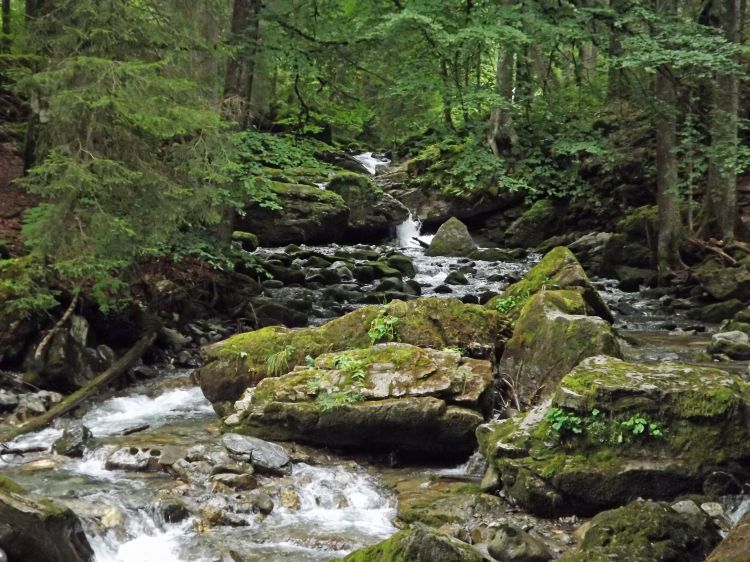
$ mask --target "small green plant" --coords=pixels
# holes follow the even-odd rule
[[[501,313],[509,313],[522,305],[530,298],[530,293],[528,290],[516,295],[511,295],[498,299],[495,303],[495,309]]]
[[[340,354],[335,356],[334,357],[334,367],[338,370],[346,373],[350,382],[359,386],[363,386],[366,375],[365,366],[362,362],[347,355]]]
[[[582,434],[584,430],[584,421],[581,417],[562,408],[556,407],[552,407],[548,412],[545,419],[549,422],[551,431],[562,437],[571,434]]]
[[[321,388],[322,382],[319,378],[315,377],[308,380],[306,384],[306,393],[313,395],[318,395]]]
[[[399,318],[388,314],[388,308],[381,308],[377,316],[371,323],[368,333],[371,345],[384,341],[399,341],[398,327],[399,325]]]
[[[660,424],[648,420],[639,414],[636,414],[619,423],[623,431],[618,434],[617,441],[620,444],[624,439],[623,433],[629,435],[636,437],[640,436],[663,437],[663,431]]]
[[[344,391],[324,392],[317,395],[316,401],[317,407],[323,412],[328,412],[344,406],[363,401],[365,398],[363,393],[353,390]]]
[[[286,345],[283,349],[277,352],[270,354],[266,359],[266,365],[267,371],[270,376],[278,376],[288,371],[290,360],[295,351],[295,347],[291,345]]]

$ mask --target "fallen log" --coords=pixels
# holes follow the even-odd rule
[[[421,247],[426,248],[430,247],[429,246],[429,244],[423,241],[417,237],[412,237],[412,240],[418,243]]]
[[[79,405],[101,388],[114,380],[129,369],[146,351],[156,339],[157,334],[155,331],[149,333],[136,342],[134,346],[108,369],[77,391],[72,394],[43,414],[33,418],[16,428],[10,430],[0,436],[0,442],[8,442],[23,434],[42,429],[49,425],[52,421],[70,411]]]
[[[706,251],[716,254],[723,260],[725,265],[731,267],[735,267],[739,264],[735,259],[719,247],[690,236],[687,240],[689,244]]]

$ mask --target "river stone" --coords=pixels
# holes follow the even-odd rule
[[[446,277],[443,284],[450,285],[468,285],[469,281],[464,274],[458,271],[451,271]]]
[[[474,448],[473,430],[490,410],[489,396],[492,380],[491,364],[486,361],[462,357],[457,351],[441,351],[398,343],[392,343],[354,350],[320,355],[309,367],[299,367],[287,375],[263,379],[256,388],[248,409],[234,412],[241,418],[239,426],[243,432],[273,440],[295,440],[333,446],[378,448],[388,450],[403,449],[406,454],[435,456],[444,455],[457,457],[469,453]],[[351,372],[347,371],[347,364],[356,366]]]
[[[498,562],[547,562],[555,558],[543,542],[516,526],[509,523],[501,523],[489,544],[488,551]]]
[[[453,217],[441,225],[430,243],[429,247],[425,249],[425,256],[467,257],[478,249],[467,228],[461,221]]]
[[[560,562],[591,562],[617,560],[632,562],[702,562],[710,551],[722,538],[718,531],[704,514],[677,513],[666,503],[643,501],[635,501],[622,508],[603,512],[593,518],[578,549],[563,556]],[[718,558],[716,562],[729,560]]]
[[[11,561],[78,562],[93,562],[94,554],[84,532],[80,521],[72,510],[45,499],[37,499],[30,496],[24,489],[4,477],[0,477],[0,549]]]
[[[708,348],[708,352],[715,355],[724,354],[733,359],[740,360],[745,360],[750,359],[750,338],[747,333],[736,330],[734,331],[716,333],[712,337],[711,343]]]
[[[54,442],[52,446],[53,451],[58,454],[73,457],[82,457],[85,450],[93,438],[91,431],[85,425],[78,423],[65,428],[63,435]]]
[[[165,522],[170,523],[177,523],[186,519],[191,515],[189,511],[183,502],[176,498],[168,498],[160,501],[157,505],[157,510]]]
[[[238,335],[204,348],[205,363],[197,375],[204,394],[212,403],[217,413],[225,416],[233,412],[232,404],[241,397],[247,388],[254,386],[269,374],[267,358],[271,355],[290,348],[287,364],[288,372],[296,366],[305,365],[307,355],[315,357],[324,353],[364,347],[371,345],[369,331],[373,323],[381,314],[397,319],[399,341],[417,346],[438,349],[453,347],[470,349],[473,357],[492,358],[510,336],[510,321],[501,313],[476,305],[466,305],[455,299],[421,298],[407,302],[394,301],[385,306],[367,306],[316,327],[291,330],[280,327],[270,327]]]
[[[225,433],[222,438],[222,442],[232,456],[239,460],[251,463],[257,472],[282,475],[291,473],[291,461],[285,449],[279,445],[254,437],[232,433]]]
[[[748,558],[748,554],[750,551],[750,512],[748,512],[708,557],[705,562],[745,562]]]
[[[211,481],[221,484],[233,490],[254,490],[257,486],[257,480],[252,474],[222,473],[211,476]]]
[[[248,502],[254,509],[263,514],[268,514],[272,512],[274,508],[274,504],[272,498],[267,494],[258,490],[252,490],[249,494],[242,496],[244,501]]]
[[[702,307],[694,308],[687,311],[686,316],[691,319],[709,323],[718,323],[733,317],[737,313],[747,308],[742,302],[737,299],[730,299],[725,301],[706,305]]]
[[[540,515],[591,514],[607,508],[625,504],[634,498],[671,499],[684,494],[701,492],[704,482],[720,469],[741,480],[747,476],[746,466],[750,456],[750,385],[734,375],[718,369],[666,363],[657,365],[632,364],[610,357],[598,356],[586,359],[562,379],[558,390],[549,400],[525,414],[479,426],[477,433],[481,452],[499,475],[504,492],[525,508]],[[599,410],[602,420],[625,420],[637,414],[660,426],[663,436],[640,435],[627,437],[618,443],[614,432],[609,440],[590,437],[586,428],[580,436],[555,441],[550,435],[550,424],[546,419],[552,408],[559,408],[586,420],[594,409]]]
[[[622,357],[616,335],[610,324],[601,318],[587,315],[587,307],[580,290],[545,290],[533,295],[522,308],[511,338],[508,342],[499,364],[499,369],[511,383],[513,395],[523,403],[529,403],[554,392],[560,380],[584,358],[602,354],[617,357]]]
[[[133,447],[123,447],[112,452],[108,457],[105,463],[106,470],[121,470],[139,472],[150,472],[161,471],[158,460],[162,452],[158,449]]]
[[[420,562],[482,562],[483,557],[468,544],[421,525],[410,528],[399,532],[390,538],[378,544],[355,551],[343,559],[344,562],[393,562],[397,561]]]
[[[706,292],[714,299],[718,301],[725,301],[731,299],[737,299],[745,302],[750,300],[750,272],[745,266],[735,267],[726,267],[719,259],[711,258],[691,270],[693,274]]]
[[[7,412],[12,411],[18,406],[19,402],[19,398],[17,394],[10,391],[4,389],[0,389],[0,412]]]

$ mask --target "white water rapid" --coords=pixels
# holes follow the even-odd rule
[[[361,163],[371,175],[375,175],[378,167],[379,166],[387,167],[391,161],[387,158],[381,155],[376,155],[372,152],[366,152],[353,156],[353,158]]]

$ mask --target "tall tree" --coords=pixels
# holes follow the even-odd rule
[[[258,55],[260,39],[260,13],[263,3],[259,0],[233,0],[230,30],[230,45],[232,51],[227,65],[224,89],[224,98],[225,114],[239,124],[242,129],[250,126],[253,120],[252,96],[255,79],[256,61]]]
[[[657,247],[657,267],[660,278],[664,279],[668,273],[680,267],[679,246],[681,239],[681,219],[679,205],[680,201],[678,187],[678,168],[675,152],[677,140],[677,96],[673,68],[668,64],[661,64],[657,70],[655,80],[655,94],[658,104],[656,110],[655,128],[656,132],[656,158],[657,198],[659,221],[659,229]],[[671,20],[677,17],[677,0],[656,0],[657,12],[666,18]]]
[[[738,137],[739,81],[735,71],[717,71],[710,87],[711,97],[710,126],[711,144],[707,177],[707,186],[703,209],[703,218],[700,232],[704,237],[713,236],[726,242],[733,242],[737,221],[736,190],[736,170]],[[728,42],[734,44],[741,43],[745,6],[744,0],[713,0],[710,7],[710,23],[720,29]]]

